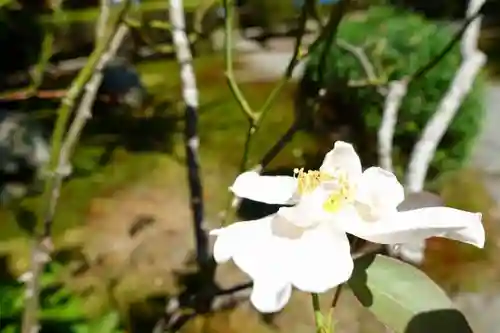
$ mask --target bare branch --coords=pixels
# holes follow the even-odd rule
[[[378,144],[379,166],[393,173],[392,151],[394,132],[396,126],[398,113],[402,100],[407,93],[408,81],[404,79],[399,81],[392,81],[389,85],[389,89],[386,97],[381,124],[378,131]]]
[[[196,245],[196,257],[199,267],[204,267],[210,258],[210,252],[208,242],[208,235],[204,228],[204,217],[203,192],[200,174],[199,157],[198,149],[199,143],[199,138],[197,133],[198,111],[198,93],[195,76],[192,64],[192,56],[189,41],[185,29],[184,9],[182,0],[170,0],[169,14],[172,27],[173,41],[175,46],[177,58],[180,67],[183,97],[185,104],[185,139],[186,159],[188,171],[188,177],[190,192],[191,210],[192,208]]]
[[[454,78],[447,92],[439,104],[436,111],[426,125],[419,140],[414,147],[411,155],[406,178],[406,186],[409,191],[417,192],[423,189],[428,169],[438,145],[456,114],[462,102],[471,89],[477,75],[486,62],[486,56],[478,49],[477,44],[480,32],[481,22],[481,17],[477,16],[470,24],[464,33],[461,42],[461,49],[463,61]],[[470,0],[467,10],[467,17],[474,16],[479,12],[485,0]]]

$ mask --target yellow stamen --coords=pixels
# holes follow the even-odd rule
[[[296,168],[294,170],[294,176],[297,176],[298,180],[298,190],[299,194],[303,194],[311,192],[319,186],[321,182],[326,181],[333,178],[327,174],[320,171],[314,170],[310,170],[305,173],[303,168],[300,169]]]
[[[338,185],[338,189],[333,192],[324,203],[322,208],[331,213],[339,211],[342,207],[349,203],[353,201],[354,194],[354,190],[353,186],[349,183],[347,175],[344,173],[340,173],[336,179]]]
[[[327,199],[323,204],[323,209],[331,213],[336,212],[349,203],[353,201],[354,193],[354,189],[348,178],[346,173],[339,170],[332,175],[316,170],[310,170],[305,172],[303,168],[294,168],[294,175],[298,180],[298,188],[297,190],[299,194],[306,194],[315,190],[322,182],[327,182],[332,189],[331,193]]]

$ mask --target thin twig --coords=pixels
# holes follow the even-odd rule
[[[54,40],[54,28],[50,26],[45,34],[42,43],[42,51],[41,51],[38,63],[33,67],[31,73],[32,81],[30,86],[27,92],[29,96],[34,95],[42,84],[44,73],[47,66],[52,55],[52,51]]]
[[[424,76],[432,69],[441,62],[444,58],[462,38],[471,24],[480,17],[482,4],[476,11],[471,13],[467,13],[465,21],[462,24],[461,28],[455,33],[453,37],[447,44],[440,53],[425,65],[423,66],[412,75],[410,81],[414,81]]]
[[[272,108],[273,105],[285,86],[291,78],[294,70],[299,63],[308,54],[301,51],[303,38],[306,30],[307,16],[307,12],[309,7],[314,0],[306,0],[302,8],[299,20],[299,28],[295,37],[295,40],[293,52],[286,69],[281,79],[275,86],[264,102],[262,106],[256,114],[257,118],[254,122],[250,123],[247,133],[244,148],[244,152],[242,156],[241,166],[239,172],[243,172],[247,167],[247,165],[253,137],[261,127],[265,117]]]
[[[368,80],[358,81],[360,82],[354,81],[349,82],[349,86],[359,86],[374,85],[377,87],[377,91],[382,95],[385,95],[388,91],[380,85],[384,82],[379,78],[377,76],[373,65],[364,51],[361,47],[353,45],[346,41],[341,39],[337,39],[336,43],[339,48],[344,50],[348,52],[354,56],[359,63],[363,69]]]
[[[296,67],[305,57],[307,53],[302,51],[303,39],[306,31],[307,17],[308,10],[312,5],[314,8],[314,0],[305,0],[299,18],[299,27],[295,39],[293,52],[286,69],[281,79],[271,92],[258,112],[258,121],[255,125],[255,131],[258,130],[264,119],[270,110],[286,84],[291,78]]]
[[[294,121],[289,128],[275,143],[264,155],[259,164],[256,168],[262,170],[268,166],[269,164],[282,150],[292,139],[295,134],[299,129],[300,125],[298,121]]]
[[[302,7],[299,24],[299,28],[296,37],[292,56],[282,78],[270,93],[257,114],[258,117],[251,119],[246,135],[243,153],[239,169],[239,173],[243,172],[247,167],[252,140],[255,134],[260,127],[265,116],[269,111],[286,84],[292,76],[293,72],[297,65],[307,54],[301,53],[302,43],[306,28],[308,7],[313,0],[306,0]],[[242,200],[234,196],[230,196],[227,204],[225,210],[221,213],[222,219],[221,225],[226,225],[233,212],[239,205]],[[281,138],[263,158],[263,162],[253,170],[260,173],[262,171],[263,165],[267,165],[271,159],[275,157],[284,146],[284,142]],[[291,139],[290,129],[284,136],[287,139]],[[227,16],[226,23],[229,21],[232,27],[231,16]],[[226,26],[226,34],[233,29]],[[231,57],[226,57],[226,62],[231,61]],[[230,44],[226,43],[226,53]],[[294,126],[293,134],[297,129],[294,122]],[[228,64],[226,63],[226,68],[233,68]],[[225,0],[226,7],[228,5],[227,0]]]
[[[190,191],[190,200],[193,219],[196,244],[196,257],[199,267],[204,267],[210,258],[207,233],[204,228],[204,217],[203,192],[200,172],[198,147],[199,145],[199,138],[197,133],[198,111],[198,93],[195,76],[192,63],[192,56],[189,43],[185,29],[184,9],[182,0],[170,0],[169,16],[172,27],[173,41],[175,46],[177,58],[180,67],[183,96],[185,107],[185,139],[186,159],[188,171],[188,179]]]
[[[369,81],[375,82],[377,78],[374,67],[371,63],[366,54],[361,47],[357,47],[342,39],[337,39],[336,43],[338,47],[347,51],[353,55],[358,61],[361,65]]]
[[[234,76],[233,61],[233,48],[232,39],[233,33],[235,5],[233,0],[223,0],[223,6],[226,14],[225,23],[225,36],[224,40],[225,56],[225,74],[229,87],[240,107],[250,122],[252,123],[256,120],[256,116],[254,112],[239,87]]]
[[[59,183],[56,177],[63,177],[67,170],[61,170],[59,161],[63,144],[64,130],[75,100],[80,94],[83,88],[95,72],[97,67],[101,63],[101,59],[117,29],[117,27],[102,45],[95,49],[87,64],[74,81],[64,101],[59,109],[58,117],[52,139],[50,166],[50,172],[47,176],[43,199],[45,204],[43,213],[38,215],[39,221],[43,227],[42,233],[36,237],[32,252],[30,269],[25,275],[26,292],[25,293],[25,306],[23,314],[22,329],[22,333],[35,333],[39,331],[38,313],[39,309],[39,280],[46,264],[50,259],[50,253],[52,249],[51,234],[52,225],[56,203],[58,196],[58,190],[53,190]],[[128,1],[125,1],[118,19],[120,20],[128,8]]]

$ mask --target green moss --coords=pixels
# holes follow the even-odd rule
[[[157,163],[155,154],[145,155],[130,154],[124,151],[116,153],[110,164],[103,167],[97,167],[96,157],[104,153],[102,148],[89,146],[80,148],[76,154],[76,161],[75,166],[79,167],[80,163],[93,171],[90,175],[73,178],[63,186],[54,224],[54,233],[57,234],[69,228],[81,225],[85,220],[89,202],[94,196],[115,190],[124,184],[131,183],[147,176]],[[5,239],[25,234],[16,221],[15,211],[10,210],[1,210],[0,215],[3,224],[1,238]],[[23,200],[20,208],[32,212],[37,212],[42,202],[40,196]]]

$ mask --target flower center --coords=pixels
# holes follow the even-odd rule
[[[310,170],[305,173],[303,168],[300,169],[296,168],[294,170],[294,176],[296,176],[298,180],[298,190],[297,190],[299,194],[304,194],[309,193],[316,189],[322,182],[327,181],[334,179],[329,175],[325,173],[315,170]]]
[[[334,178],[333,176],[334,181],[327,185],[332,187],[332,191],[328,198],[323,204],[323,209],[329,213],[333,213],[339,211],[343,207],[348,204],[352,203],[354,200],[355,188],[351,182],[350,184],[347,174],[339,171]]]
[[[346,205],[354,201],[355,187],[349,181],[347,174],[341,170],[336,170],[333,175],[316,170],[310,170],[305,172],[303,168],[296,168],[294,171],[294,175],[298,180],[298,187],[297,192],[301,195],[307,194],[312,192],[323,183],[325,190],[330,194],[323,204],[323,209],[330,213],[336,212]]]

